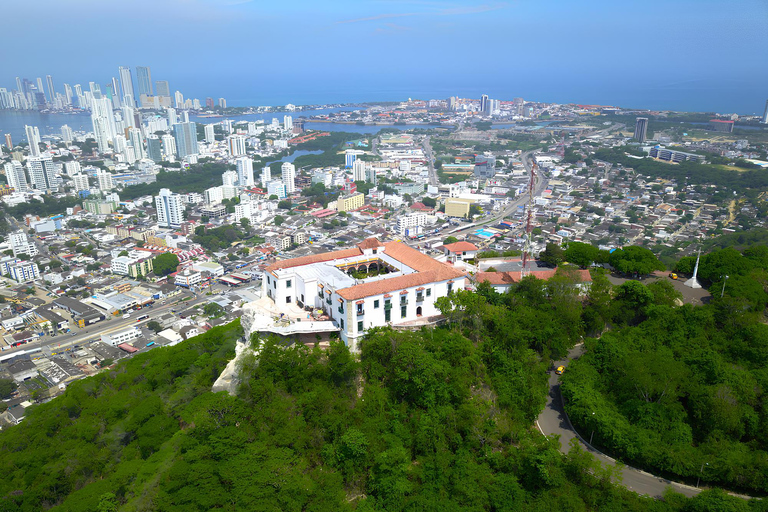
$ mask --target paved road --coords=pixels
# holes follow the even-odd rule
[[[616,461],[596,450],[577,434],[564,411],[560,387],[559,376],[551,369],[549,381],[550,390],[545,408],[539,416],[537,424],[542,433],[548,436],[559,436],[560,452],[567,453],[572,439],[577,438],[585,450],[589,452],[604,465],[615,465]],[[625,465],[622,474],[622,485],[637,493],[654,497],[661,497],[667,487],[672,487],[674,491],[690,497],[699,493],[700,489],[670,481]],[[567,359],[555,362],[554,368],[561,365],[567,366],[568,363],[582,355],[584,348],[581,344],[570,350]],[[592,433],[582,433],[588,436]]]
[[[434,167],[434,158],[433,153],[430,142],[430,136],[425,136],[423,140],[423,148],[426,159],[428,163],[429,179],[429,184],[433,186],[438,186],[439,182],[438,178],[437,173]]]
[[[0,353],[4,356],[18,352],[22,352],[34,349],[41,348],[44,355],[49,356],[53,352],[57,352],[71,346],[85,344],[90,341],[99,339],[102,334],[110,334],[131,327],[143,326],[150,321],[173,309],[187,309],[211,299],[204,293],[200,293],[196,298],[179,303],[172,299],[166,304],[143,309],[132,313],[130,318],[111,319],[102,321],[84,328],[75,328],[71,334],[60,334],[55,337],[45,337],[40,341],[36,341],[13,348],[7,348]],[[138,323],[136,318],[146,313],[150,317]]]

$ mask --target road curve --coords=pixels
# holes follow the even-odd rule
[[[576,432],[563,408],[563,403],[560,387],[559,376],[551,369],[549,381],[549,392],[545,408],[540,414],[537,421],[538,428],[546,437],[559,436],[560,448],[561,453],[567,453],[572,439],[577,438],[584,449],[590,453],[604,465],[616,465],[616,460],[603,454],[594,448]],[[668,480],[628,466],[623,467],[621,485],[637,493],[654,497],[661,497],[666,489],[671,486],[674,491],[691,497],[699,493],[701,489]],[[562,365],[566,366],[571,361],[582,355],[584,351],[584,344],[580,344],[570,350],[566,359],[554,363],[554,368]]]

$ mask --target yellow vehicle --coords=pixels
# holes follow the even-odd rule
[[[670,273],[669,276],[672,280],[676,280],[678,279],[678,275],[675,273]]]
[[[555,371],[556,374],[558,375],[562,375],[564,371],[565,367],[561,365],[562,366],[557,367],[557,368]]]

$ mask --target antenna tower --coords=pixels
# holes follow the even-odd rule
[[[536,172],[537,163],[533,159],[531,169],[530,180],[528,188],[529,199],[527,209],[527,215],[525,231],[525,240],[523,252],[521,274],[521,279],[529,274],[528,265],[529,260],[532,259],[531,249],[533,216],[534,196],[534,192]]]

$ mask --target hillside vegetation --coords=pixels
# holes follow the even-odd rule
[[[0,510],[29,511],[300,511],[469,511],[648,511],[761,510],[761,502],[746,502],[712,490],[692,500],[670,493],[661,502],[639,496],[610,482],[612,475],[576,446],[563,457],[556,441],[543,438],[533,424],[545,400],[550,356],[560,357],[581,336],[583,308],[566,273],[545,284],[529,277],[505,296],[483,287],[478,294],[459,291],[438,305],[452,320],[451,327],[409,333],[374,328],[363,341],[359,358],[353,357],[341,342],[333,342],[327,351],[300,345],[286,347],[273,339],[262,340],[260,354],[244,361],[238,397],[208,391],[233,351],[234,341],[241,334],[238,323],[216,329],[171,348],[156,349],[121,363],[116,369],[71,385],[63,397],[31,409],[25,422],[0,434]]]

